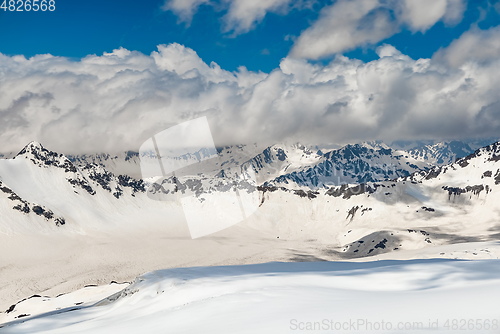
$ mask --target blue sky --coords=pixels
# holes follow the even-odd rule
[[[207,63],[214,61],[226,70],[233,71],[242,65],[251,70],[269,72],[278,66],[281,59],[287,56],[293,44],[292,39],[285,36],[298,36],[318,18],[319,12],[323,7],[331,5],[332,1],[316,1],[309,9],[290,9],[287,14],[269,12],[260,23],[256,24],[254,29],[236,36],[222,32],[222,17],[227,13],[227,9],[205,4],[198,7],[190,24],[180,21],[175,13],[161,9],[165,2],[156,0],[134,1],[115,0],[103,1],[92,0],[80,1],[57,0],[55,12],[8,12],[0,11],[0,52],[9,55],[23,54],[28,57],[38,54],[49,53],[53,55],[79,58],[91,54],[99,55],[120,47],[149,54],[160,44],[178,43],[193,49]],[[386,43],[390,44],[414,59],[431,57],[440,47],[445,47],[476,23],[480,29],[487,29],[500,24],[500,14],[493,9],[494,1],[482,0],[469,1],[462,20],[457,24],[451,26],[439,21],[425,32],[410,32],[407,27],[403,27],[401,32],[375,43],[361,46],[351,51],[342,52],[348,57],[370,61],[378,58],[374,50],[379,45]],[[323,62],[330,60],[332,56],[321,57]]]

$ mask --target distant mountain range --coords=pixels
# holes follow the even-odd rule
[[[100,155],[68,158],[61,154],[47,150],[41,144],[32,142],[13,158],[0,160],[0,231],[11,233],[64,230],[73,231],[130,226],[145,221],[162,223],[167,212],[178,210],[174,202],[151,201],[150,190],[159,193],[178,192],[183,196],[191,196],[203,204],[205,200],[237,189],[244,194],[249,193],[259,208],[259,216],[248,217],[248,221],[254,228],[284,237],[296,238],[304,229],[316,239],[325,239],[333,251],[353,257],[372,255],[387,251],[422,247],[436,243],[489,240],[498,235],[498,203],[500,191],[500,143],[493,143],[447,165],[433,165],[425,161],[431,154],[436,159],[438,152],[452,152],[456,156],[465,154],[468,147],[451,142],[447,145],[434,145],[422,159],[416,159],[408,152],[393,149],[382,144],[349,145],[329,152],[314,151],[301,145],[273,145],[249,159],[244,146],[219,149],[220,158],[205,165],[201,173],[164,177],[161,181],[136,179],[124,174],[116,174],[106,168],[118,169],[120,163],[136,165],[140,156],[133,154],[117,157]],[[226,174],[251,165],[259,176],[257,185],[242,180],[223,183]],[[223,212],[225,208],[211,205],[210,209]]]
[[[195,175],[201,172],[206,176],[223,175],[239,170],[243,166],[251,164],[256,172],[259,183],[279,184],[284,186],[318,188],[349,183],[375,182],[409,175],[417,171],[426,170],[436,165],[447,165],[474,152],[477,148],[496,142],[492,140],[475,141],[421,142],[394,142],[389,146],[379,142],[373,142],[349,145],[336,149],[321,149],[309,147],[299,144],[277,144],[261,150],[255,145],[243,145],[218,148],[218,160],[187,168],[183,172],[188,175]],[[137,179],[141,178],[141,163],[154,163],[149,156],[141,156],[136,152],[129,151],[121,154],[112,155],[103,153],[91,155],[67,156],[76,165],[83,166],[89,163],[100,165],[115,174],[125,174]],[[181,158],[190,159],[197,163],[197,159],[195,155]]]

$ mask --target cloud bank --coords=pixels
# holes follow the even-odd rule
[[[343,143],[367,140],[430,139],[499,136],[500,128],[500,57],[488,57],[488,62],[473,53],[470,59],[462,55],[456,67],[431,59],[413,60],[388,44],[377,49],[380,59],[367,63],[339,56],[326,65],[312,64],[303,59],[285,58],[277,69],[268,74],[247,71],[244,67],[235,72],[227,72],[214,63],[206,64],[194,51],[179,44],[159,45],[151,55],[120,49],[98,56],[92,55],[76,61],[49,55],[40,55],[27,59],[22,56],[0,56],[0,140],[2,153],[17,150],[31,140],[37,140],[54,149],[66,153],[134,151],[153,134],[183,121],[207,115],[217,145],[245,143],[273,143],[288,140],[310,143]],[[449,48],[439,51],[451,55],[462,40],[457,40]],[[499,32],[493,29],[487,37],[495,41]]]

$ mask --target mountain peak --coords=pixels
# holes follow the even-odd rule
[[[491,161],[495,162],[500,160],[500,141],[478,149],[473,153],[467,156],[457,160],[456,163],[463,167],[467,166],[470,160],[476,158],[483,157],[487,161]]]
[[[57,153],[44,148],[42,144],[36,141],[32,141],[23,148],[14,158],[23,158],[31,160],[35,165],[42,166],[46,167],[53,166],[65,169],[68,172],[76,172],[76,168],[71,162],[71,161],[62,154]]]
[[[39,154],[43,152],[47,152],[54,153],[56,152],[51,152],[44,148],[42,144],[38,142],[34,141],[32,141],[26,145],[16,156],[20,156],[28,154],[33,154],[31,155]]]

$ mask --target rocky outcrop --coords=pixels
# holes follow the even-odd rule
[[[18,211],[22,214],[26,215],[30,215],[34,214],[43,218],[47,221],[54,223],[56,226],[60,226],[65,225],[66,221],[63,217],[58,217],[49,209],[41,205],[27,201],[22,198],[11,189],[4,184],[0,180],[0,193],[7,197],[8,200],[12,201],[12,209]]]

